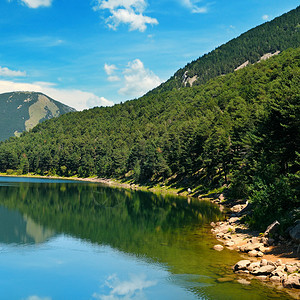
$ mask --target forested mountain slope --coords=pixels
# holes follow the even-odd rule
[[[174,183],[182,186],[186,183],[202,192],[213,187],[219,187],[225,184],[238,196],[250,196],[259,208],[254,216],[262,222],[268,222],[276,216],[293,220],[286,214],[299,206],[300,122],[300,48],[287,50],[267,60],[230,74],[213,79],[204,85],[145,96],[137,100],[130,101],[110,107],[103,107],[65,115],[43,122],[19,138],[11,138],[7,141],[0,143],[0,171],[4,172],[8,169],[19,169],[22,173],[33,172],[40,174],[56,174],[67,176],[77,174],[82,177],[96,174],[100,177],[127,177],[142,183],[157,182]]]
[[[31,92],[12,92],[8,93],[0,94],[0,140],[4,140],[12,136],[19,136],[23,131],[31,129],[40,122],[51,118],[56,117],[68,112],[75,111],[75,109],[56,101],[41,93]]]
[[[248,31],[240,36],[219,47],[207,54],[188,64],[183,68],[178,70],[167,82],[163,83],[157,88],[149,93],[157,93],[191,85],[198,85],[206,82],[210,79],[223,74],[227,74],[234,71],[238,67],[247,62],[252,63],[259,61],[261,57],[268,53],[273,54],[278,51],[282,51],[288,48],[295,48],[300,46],[300,6],[295,9],[285,14]]]

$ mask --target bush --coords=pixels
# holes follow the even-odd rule
[[[6,172],[7,175],[12,175],[14,172],[15,171],[11,169],[7,169]]]
[[[255,183],[250,186],[250,201],[253,205],[253,213],[250,223],[254,224],[256,228],[260,229],[264,229],[275,220],[282,222],[287,225],[285,220],[289,219],[288,215],[292,209],[297,207],[297,198],[295,192],[291,186],[288,178],[283,176],[280,177],[273,180],[273,183],[267,183],[260,178],[256,178]],[[294,220],[289,220],[292,222]]]

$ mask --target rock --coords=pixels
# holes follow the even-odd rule
[[[263,257],[264,253],[260,251],[257,252],[257,257]]]
[[[262,243],[257,243],[253,244],[251,243],[247,243],[244,249],[245,252],[248,252],[254,250],[259,250],[260,252],[261,247],[264,247]]]
[[[239,223],[240,219],[241,218],[236,217],[232,217],[228,220],[229,224]]]
[[[260,276],[256,276],[256,279],[262,280],[263,281],[267,280],[268,277],[264,275],[258,275]]]
[[[277,266],[282,266],[282,262],[281,259],[279,259],[275,262]]]
[[[272,276],[271,278],[270,276],[270,281],[278,283],[281,283],[281,278],[278,276]]]
[[[283,282],[284,287],[289,288],[295,288],[299,289],[300,287],[300,274],[296,273],[289,275]]]
[[[239,274],[244,274],[242,275],[247,274],[251,273],[247,270],[239,270],[234,273]]]
[[[275,241],[273,240],[275,239],[269,238],[268,239],[268,245],[271,246],[273,245]]]
[[[291,237],[295,242],[300,243],[300,222],[298,222],[289,232],[290,237]]]
[[[247,268],[251,263],[251,261],[249,260],[242,260],[238,262],[234,265],[234,271],[242,270],[246,270]]]
[[[298,271],[298,267],[295,265],[289,265],[287,264],[285,268],[288,273],[294,273]]]
[[[264,232],[264,236],[268,236],[269,234],[273,234],[277,231],[280,224],[277,220],[275,221],[267,227],[266,231]]]
[[[281,266],[279,267],[273,271],[271,273],[272,276],[276,276],[280,278],[282,279],[280,280],[283,280],[287,278],[287,274],[284,272],[284,268],[285,267]]]
[[[222,245],[218,244],[216,245],[215,246],[214,244],[213,249],[217,251],[222,251],[224,248]]]
[[[268,261],[266,259],[262,259],[260,262],[260,266],[262,266],[260,267],[268,265]]]
[[[239,204],[234,206],[230,209],[230,210],[235,213],[239,213],[243,208],[244,206]]]
[[[249,251],[248,254],[250,257],[257,257],[258,255],[257,256],[258,252],[259,251],[253,250],[251,251]]]
[[[211,221],[210,226],[214,228],[215,226],[216,228],[216,225],[213,221],[212,223]]]
[[[251,282],[243,278],[239,279],[238,278],[237,282],[244,285],[250,285],[251,283]]]
[[[235,242],[231,241],[227,241],[225,244],[225,246],[230,247],[234,246],[235,244]]]
[[[251,273],[255,270],[260,268],[260,262],[254,262],[250,264],[247,268],[250,273]]]
[[[271,274],[271,272],[275,270],[275,267],[270,265],[266,265],[268,266],[263,266],[258,269],[253,271],[252,274],[257,276],[262,275],[267,275]]]
[[[223,233],[220,233],[216,234],[216,237],[219,238],[223,238],[224,236],[224,234]]]

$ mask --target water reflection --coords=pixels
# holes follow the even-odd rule
[[[0,243],[15,244],[27,244],[40,243],[44,242],[56,233],[52,230],[48,229],[38,224],[25,214],[23,215],[17,211],[9,209],[3,206],[0,206]]]
[[[209,234],[208,224],[222,217],[218,207],[208,202],[203,202],[193,199],[188,200],[169,196],[157,196],[150,193],[113,189],[96,184],[82,183],[43,181],[13,183],[13,179],[7,180],[0,177],[0,241],[2,249],[0,257],[0,287],[6,287],[2,291],[3,299],[26,299],[30,300],[67,299],[164,299],[268,299],[279,296],[283,299],[288,299],[284,293],[275,292],[257,283],[244,287],[237,283],[230,268],[240,257],[235,253],[225,250],[220,253],[211,249],[215,239]],[[232,281],[219,283],[218,278],[232,276]],[[30,243],[31,247],[22,247]]]
[[[173,197],[160,197],[153,194],[134,191],[117,190],[93,184],[61,183],[50,183],[46,184],[22,182],[18,184],[18,188],[9,187],[5,183],[0,186],[0,217],[4,225],[0,233],[0,241],[18,243],[43,242],[56,233],[66,233],[95,243],[109,245],[128,252],[143,253],[145,249],[154,248],[158,245],[170,245],[176,241],[176,237],[184,228],[204,224],[222,217],[217,207],[207,202],[192,201]]]

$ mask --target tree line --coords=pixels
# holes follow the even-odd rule
[[[217,77],[202,85],[143,96],[139,99],[130,101],[110,107],[102,107],[80,112],[69,113],[38,125],[29,132],[24,134],[19,138],[12,138],[0,144],[0,172],[16,170],[20,173],[30,172],[43,175],[77,176],[86,177],[96,175],[100,177],[123,178],[144,184],[157,183],[195,188],[201,193],[220,187],[228,187],[234,197],[250,197],[254,205],[254,214],[252,218],[253,224],[264,224],[276,217],[287,223],[293,219],[299,217],[299,186],[300,142],[299,125],[300,84],[300,48],[288,50],[273,58],[224,76]]]

